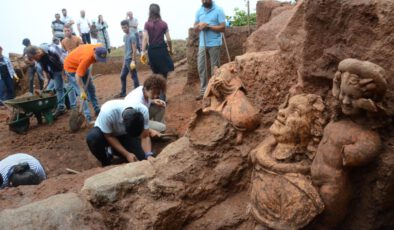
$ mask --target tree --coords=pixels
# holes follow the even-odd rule
[[[232,16],[231,25],[234,26],[243,26],[248,25],[248,16],[246,12],[246,11],[238,9],[240,8],[235,8],[234,11],[235,13],[233,17]],[[250,25],[256,25],[256,13],[251,13],[249,18],[250,22]]]

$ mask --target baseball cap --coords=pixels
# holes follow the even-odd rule
[[[106,62],[107,52],[106,48],[105,48],[101,46],[100,47],[96,47],[95,50],[95,57],[96,61],[101,62]]]

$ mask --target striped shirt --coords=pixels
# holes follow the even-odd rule
[[[59,39],[63,39],[64,37],[64,31],[63,33],[64,25],[65,23],[60,20],[58,21],[54,20],[56,21],[53,21],[51,27],[53,31],[55,37]]]
[[[15,72],[11,62],[10,59],[4,56],[0,56],[0,58],[2,58],[2,60],[0,60],[0,62],[4,62],[5,66],[6,65],[11,78],[15,78],[14,77]],[[2,79],[2,75],[0,72],[0,79]]]
[[[38,160],[32,156],[22,153],[18,153],[9,156],[0,161],[0,173],[3,179],[3,184],[0,185],[0,189],[2,189],[8,186],[10,173],[13,167],[21,163],[28,163],[30,167],[30,169],[34,171],[39,177],[41,181],[46,179],[46,174],[43,167],[42,166]]]

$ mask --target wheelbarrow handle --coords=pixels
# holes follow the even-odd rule
[[[68,88],[62,97],[58,102],[57,100],[57,104],[60,104],[71,91],[72,90],[74,90],[73,87],[69,87],[69,90]]]

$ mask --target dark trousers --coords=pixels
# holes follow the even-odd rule
[[[3,87],[1,87],[0,98],[2,100],[7,100],[12,99],[15,97],[14,94],[14,84],[13,79],[9,76],[2,76],[1,80],[2,82]]]
[[[82,38],[84,44],[91,44],[90,33],[83,33],[81,34]]]
[[[111,165],[112,155],[107,154],[106,147],[109,147],[110,145],[105,138],[103,132],[97,127],[93,127],[88,133],[86,139],[89,148],[93,155],[101,162],[102,166],[106,166]],[[142,160],[146,159],[145,154],[142,148],[140,138],[131,137],[127,135],[123,135],[116,137],[120,142],[125,149],[130,152],[134,154],[138,160]],[[112,153],[124,159],[125,163],[127,161],[124,157],[113,148],[112,149]]]
[[[128,74],[130,73],[134,85],[134,89],[138,87],[139,87],[139,83],[137,71],[136,69],[132,70],[130,68],[131,59],[127,59],[129,60],[124,60],[124,63],[122,68],[120,77],[121,81],[121,94],[123,97],[126,96],[127,77]]]

